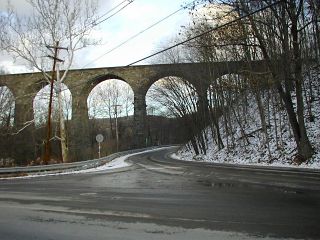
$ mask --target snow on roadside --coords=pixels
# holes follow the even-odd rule
[[[69,175],[76,174],[95,173],[108,172],[108,170],[112,170],[117,169],[124,168],[132,166],[132,164],[127,162],[126,160],[130,157],[146,153],[153,152],[169,148],[171,147],[162,147],[160,148],[152,149],[126,155],[116,158],[109,162],[103,165],[93,168],[81,170],[72,170],[64,172],[56,173],[49,173],[51,172],[45,173],[39,173],[41,174],[35,173],[30,173],[30,175],[26,176],[12,177],[4,178],[0,178],[1,179],[25,179],[39,177],[52,176]]]

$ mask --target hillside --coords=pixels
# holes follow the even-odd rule
[[[222,139],[225,146],[220,151],[214,141],[210,127],[205,130],[207,138],[207,153],[204,155],[195,155],[194,151],[190,148],[188,144],[182,147],[173,157],[183,160],[192,161],[200,161],[220,163],[252,164],[259,165],[282,166],[298,166],[293,160],[297,152],[296,145],[293,138],[292,132],[289,126],[285,110],[279,110],[279,106],[272,106],[265,93],[262,98],[264,109],[268,109],[267,124],[268,126],[267,131],[268,141],[266,141],[261,129],[261,123],[257,104],[252,94],[248,94],[247,100],[248,104],[245,116],[242,116],[242,122],[241,127],[237,122],[235,117],[232,117],[233,121],[232,125],[235,126],[232,132],[232,136],[226,136],[226,128],[223,127],[223,119],[220,118],[219,123],[221,130]],[[308,87],[304,88],[305,118],[308,136],[315,151],[313,157],[298,167],[320,168],[320,80],[320,69],[314,69],[305,73],[305,77],[312,85],[312,96]],[[234,140],[235,144],[230,147],[230,139]],[[310,116],[308,109],[311,110],[312,118]],[[242,107],[237,103],[235,107]],[[246,136],[245,140],[243,132]]]

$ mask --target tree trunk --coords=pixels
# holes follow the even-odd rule
[[[308,159],[312,156],[314,152],[308,137],[305,125],[304,114],[304,106],[302,86],[303,85],[302,66],[301,52],[299,44],[298,17],[295,13],[297,7],[296,6],[295,0],[292,0],[291,3],[291,14],[290,14],[292,22],[291,30],[293,50],[294,60],[294,70],[296,89],[297,113],[297,117],[299,125],[300,140],[298,146],[298,153],[304,160]]]
[[[260,94],[261,94],[260,90],[258,89],[254,90],[253,89],[257,103],[260,119],[261,124],[263,133],[264,134],[263,145],[265,146],[267,143],[268,139],[267,126],[266,121],[264,107],[261,98]]]
[[[68,148],[67,144],[66,135],[65,123],[63,113],[63,108],[62,89],[62,85],[60,80],[59,71],[57,71],[57,75],[58,93],[58,103],[59,119],[60,131],[60,135],[61,141],[60,139],[61,147],[61,151],[62,161],[65,163],[69,162],[68,153]]]

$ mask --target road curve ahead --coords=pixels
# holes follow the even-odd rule
[[[168,148],[129,157],[127,161],[132,163],[131,167],[89,173],[20,179],[0,179],[0,240],[54,239],[79,240],[92,239],[96,240],[105,239],[137,240],[150,239],[220,239],[320,239],[320,174],[307,172],[257,169],[248,168],[246,169],[199,163],[188,163],[169,159],[167,154],[175,148]]]

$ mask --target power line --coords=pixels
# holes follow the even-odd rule
[[[135,34],[123,42],[117,45],[103,54],[93,60],[82,67],[83,68],[90,65],[91,64],[100,59],[106,55],[110,53],[124,45],[130,41],[134,39],[140,35],[154,27],[162,22],[166,20],[172,16],[176,14],[182,10],[186,9],[189,5],[193,4],[196,0],[195,0],[191,2],[190,2],[179,9],[175,11],[161,19],[151,25],[139,32]]]
[[[89,29],[90,28],[96,27],[98,25],[108,20],[117,14],[124,9],[129,5],[135,1],[136,0],[125,0],[123,1],[112,8],[105,13],[100,16],[96,19],[89,23],[84,26]],[[126,2],[128,2],[125,6],[121,7],[121,8],[111,15],[103,19],[102,18],[106,16],[110,13],[111,13],[116,9],[125,3]],[[101,19],[103,20],[100,20]]]
[[[105,13],[103,14],[99,17],[98,17],[96,21],[104,17],[110,13],[114,10],[116,9],[124,3],[130,1],[128,2],[132,2],[135,0],[125,0],[123,1],[112,8]]]
[[[265,10],[282,2],[284,0],[279,0],[275,2],[264,7],[247,14],[239,17],[233,20],[221,25],[214,27],[209,30],[195,36],[187,39],[183,41],[171,46],[167,48],[152,54],[148,56],[131,63],[126,66],[131,66],[135,64],[150,58],[167,51],[176,47],[184,44],[190,41],[205,35],[221,28],[227,27],[228,26],[238,21],[248,17]]]
[[[101,18],[111,12],[115,9],[122,5],[124,2],[128,2],[127,4],[122,7],[114,13],[111,15],[97,22],[96,21],[91,24],[94,26],[96,26],[116,15],[118,13],[124,9],[129,5],[135,1],[133,0],[126,0],[122,2],[110,10],[108,12],[104,14],[100,17],[97,19]]]

